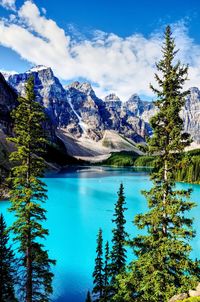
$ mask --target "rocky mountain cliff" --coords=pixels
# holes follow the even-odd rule
[[[10,113],[13,108],[17,105],[17,94],[10,86],[6,81],[1,73],[0,74],[0,128],[4,129],[4,132],[8,133],[10,130],[11,122],[11,118]]]
[[[14,74],[10,75],[6,74],[6,78],[11,87],[19,94],[24,95],[25,91],[25,84],[30,76],[34,76],[35,92],[37,101],[41,103],[45,108],[47,115],[51,121],[52,125],[56,127],[66,127],[70,124],[69,132],[79,132],[78,120],[69,103],[67,100],[67,92],[63,87],[60,82],[54,75],[51,69],[44,66],[38,66],[31,69],[24,73],[20,74]]]
[[[24,94],[25,83],[30,75],[34,76],[35,84],[35,91],[37,100],[44,106],[51,122],[57,129],[63,129],[63,131],[76,139],[90,139],[97,142],[103,139],[105,131],[113,131],[136,142],[143,142],[147,136],[151,135],[152,131],[149,122],[151,116],[155,114],[155,108],[152,102],[142,101],[139,96],[135,94],[131,96],[129,100],[123,102],[114,94],[109,94],[104,100],[97,97],[91,85],[87,83],[74,82],[69,85],[64,87],[54,75],[51,68],[43,66],[37,66],[22,74],[16,74],[6,75],[7,82],[12,86],[17,93]],[[184,107],[181,114],[184,121],[185,130],[189,132],[198,144],[200,141],[200,92],[198,88],[191,88]]]
[[[199,144],[200,142],[200,91],[197,87],[194,87],[190,88],[190,94],[187,96],[185,105],[181,113],[181,116],[184,121],[184,128],[186,132],[190,133],[192,138],[193,138],[193,141]]]

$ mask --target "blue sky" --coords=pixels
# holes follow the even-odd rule
[[[138,32],[148,35],[150,34],[164,24],[177,22],[182,19],[191,20],[188,23],[190,30],[192,36],[200,42],[200,35],[199,31],[200,23],[200,0],[194,0],[187,1],[179,0],[116,0],[100,0],[72,1],[60,0],[56,1],[56,7],[54,1],[41,0],[36,2],[38,5],[46,7],[50,17],[58,21],[61,26],[65,27],[68,23],[72,23],[76,26],[83,30],[98,29],[108,32],[112,32],[124,37],[132,34]]]
[[[1,58],[0,69],[22,72],[34,65],[41,64],[50,66],[58,77],[64,82],[82,78],[94,83],[98,93],[102,95],[111,92],[115,92],[121,97],[127,98],[131,93],[137,93],[151,97],[151,93],[149,89],[149,82],[153,80],[153,74],[155,70],[154,62],[159,59],[160,48],[162,43],[163,31],[166,24],[172,25],[178,48],[180,48],[179,57],[183,62],[191,64],[190,81],[189,86],[200,86],[200,35],[200,0],[185,1],[175,0],[161,1],[135,0],[106,0],[97,0],[73,1],[59,0],[55,1],[47,0],[24,1],[20,0],[0,0],[0,16],[2,21],[0,25],[0,52]]]

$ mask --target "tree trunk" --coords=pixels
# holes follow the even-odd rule
[[[31,243],[31,232],[29,229],[27,238],[28,242],[26,252],[26,269],[27,273],[26,288],[26,302],[32,302],[32,260]]]
[[[26,288],[26,302],[32,302],[33,293],[32,274],[32,240],[31,236],[30,217],[30,211],[28,217],[27,222],[28,230],[27,239],[26,258],[26,269],[27,273]],[[30,184],[30,164],[31,160],[30,149],[30,145],[29,148],[29,153],[27,159],[27,165],[28,169],[27,174],[27,185],[29,188]],[[28,199],[27,204],[31,202]]]
[[[166,190],[164,193],[163,198],[163,219],[164,217],[163,226],[163,235],[166,236],[167,234],[167,224],[166,222],[167,214],[165,210],[166,205],[167,189]],[[164,183],[166,184],[168,180],[167,169],[168,169],[167,165],[167,161],[165,159],[164,166]]]
[[[1,302],[3,300],[2,293],[3,277],[2,274],[2,268],[3,264],[2,263],[2,259],[0,259],[0,300]]]

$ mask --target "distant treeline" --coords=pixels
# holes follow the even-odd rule
[[[141,156],[139,156],[136,152],[130,151],[123,151],[119,152],[113,152],[110,157],[101,163],[103,165],[108,165],[118,167],[128,167],[132,166],[139,167],[152,167],[154,159],[156,157],[147,155]]]
[[[200,184],[200,149],[195,149],[197,150],[194,150],[186,152],[187,157],[188,155],[189,163],[188,161],[187,165],[183,165],[181,169],[179,169],[176,173],[176,180],[178,181],[191,183],[195,183]]]
[[[110,157],[101,164],[106,165],[108,165],[118,167],[140,167],[149,168],[153,167],[153,163],[156,159],[156,156],[146,155],[141,156],[134,152],[121,151],[123,152],[112,153]],[[179,170],[177,170],[176,175],[176,180],[182,182],[195,183],[200,184],[200,149],[195,149],[197,150],[188,151],[183,154],[183,158],[187,157],[187,164],[184,164],[184,160]]]

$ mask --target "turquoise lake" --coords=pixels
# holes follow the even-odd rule
[[[46,246],[49,251],[51,257],[57,261],[54,271],[55,275],[54,282],[54,289],[53,302],[84,302],[87,291],[92,289],[92,275],[94,263],[96,244],[96,236],[99,228],[101,227],[103,231],[104,242],[112,239],[112,220],[114,205],[117,199],[117,192],[121,181],[124,185],[126,200],[128,209],[126,213],[127,225],[127,231],[133,238],[138,232],[132,222],[136,213],[144,213],[147,209],[146,200],[140,191],[151,187],[148,174],[144,172],[135,172],[130,169],[120,169],[96,167],[83,167],[81,168],[72,168],[61,173],[49,175],[45,179],[48,189],[48,200],[46,204],[47,214],[47,219],[46,226],[49,230],[50,234],[46,241]],[[192,242],[193,250],[192,257],[199,258],[200,250],[200,185],[192,185],[180,183],[176,187],[183,188],[193,188],[192,198],[199,206],[191,211],[190,216],[194,217],[194,226],[197,232],[197,236]],[[7,224],[10,225],[13,219],[12,214],[8,213],[9,202],[0,202],[0,210],[5,216]],[[133,258],[131,251],[129,251],[129,259]]]

